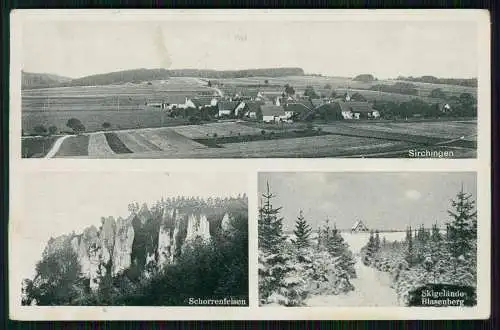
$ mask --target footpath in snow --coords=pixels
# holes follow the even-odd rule
[[[306,301],[306,304],[310,306],[357,306],[361,307],[390,306],[399,306],[398,298],[394,289],[390,287],[392,282],[389,273],[379,271],[374,268],[365,266],[361,261],[359,256],[361,248],[368,242],[370,233],[343,233],[342,235],[352,250],[357,256],[355,268],[356,270],[357,278],[351,279],[351,282],[355,288],[354,290],[345,294],[333,295],[319,295],[313,296]],[[380,236],[385,236],[388,241],[401,240],[405,233],[385,233]]]
[[[381,306],[399,306],[396,292],[390,287],[391,283],[390,274],[379,271],[374,268],[368,267],[361,262],[359,257],[357,257],[357,262],[355,266],[357,274],[357,278],[350,280],[356,289],[345,294],[333,295],[318,295],[310,298],[305,302],[309,306],[349,306],[368,307]]]

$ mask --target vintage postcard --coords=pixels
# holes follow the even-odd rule
[[[126,10],[103,16],[86,11],[60,15],[42,12],[12,15],[16,38],[13,74],[20,81],[12,87],[17,89],[21,113],[20,126],[21,154],[23,158],[278,158],[346,157],[407,158],[473,158],[477,157],[478,123],[487,125],[489,110],[479,104],[481,90],[489,86],[488,13],[479,11],[443,11],[407,16],[405,12],[315,11],[298,12],[268,11],[243,12],[169,11],[141,15]]]
[[[127,320],[482,319],[490,316],[490,18],[485,10],[18,10],[11,13],[9,283],[10,318],[18,320]]]

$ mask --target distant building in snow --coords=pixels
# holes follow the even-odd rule
[[[369,230],[365,224],[360,220],[357,220],[351,229],[351,232],[368,232]]]

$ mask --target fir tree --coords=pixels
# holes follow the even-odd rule
[[[334,267],[333,267],[335,282],[332,283],[335,293],[348,291],[354,288],[348,279],[356,277],[355,267],[354,269],[355,260],[353,255],[341,234],[334,223],[333,229],[330,228],[328,219],[322,233],[323,246],[332,258]]]
[[[264,202],[259,211],[258,229],[259,239],[259,294],[260,302],[264,304],[272,302],[289,306],[300,305],[305,297],[306,293],[301,290],[302,280],[291,276],[294,272],[294,266],[293,257],[287,250],[286,238],[283,233],[282,226],[283,218],[279,217],[280,207],[274,208],[272,204],[272,199],[276,196],[270,192],[269,185],[267,182],[267,191],[262,195]]]
[[[408,264],[410,267],[414,265],[415,261],[415,254],[413,242],[413,236],[411,226],[410,226],[408,232],[407,230],[406,246],[407,246],[406,250],[405,259]]]
[[[381,244],[380,240],[379,231],[377,230],[375,231],[374,246],[375,250],[377,253],[380,249]]]
[[[436,223],[432,225],[431,234],[430,239],[431,237],[431,241],[436,242],[434,243],[439,242],[442,240],[442,237],[439,229],[437,225],[437,223]]]
[[[377,253],[378,250],[377,245],[378,244],[378,247],[380,244],[380,238],[378,238],[378,243],[377,242],[377,239],[373,231],[370,231],[370,235],[368,243],[366,247],[366,255],[370,260],[374,258]]]
[[[448,210],[448,214],[451,216],[452,220],[448,222],[449,248],[451,255],[455,258],[463,257],[464,258],[471,254],[475,242],[477,238],[477,222],[475,206],[475,202],[472,198],[472,195],[465,193],[462,186],[461,191],[457,194],[456,199],[451,201],[452,210]]]
[[[294,233],[296,238],[293,242],[294,245],[299,249],[301,249],[306,248],[310,246],[310,234],[312,230],[310,226],[307,223],[303,215],[303,214],[302,210],[301,210],[297,219],[296,222]]]
[[[259,211],[258,232],[258,243],[260,248],[267,251],[278,252],[286,238],[283,235],[282,223],[283,219],[278,216],[282,207],[274,208],[270,200],[276,196],[269,191],[269,183],[267,183],[267,191],[262,196],[264,199],[264,203]]]

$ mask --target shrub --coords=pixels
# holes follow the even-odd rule
[[[43,135],[47,134],[47,130],[45,126],[41,125],[38,125],[33,128],[34,133],[38,135]]]
[[[85,127],[80,120],[75,118],[72,118],[67,121],[66,126],[73,130],[74,133],[79,134],[85,131]]]
[[[190,116],[189,119],[189,123],[194,124],[199,124],[201,120],[199,117],[195,116]]]
[[[58,132],[58,128],[55,126],[53,125],[49,127],[48,130],[49,134],[52,135],[57,134]]]

